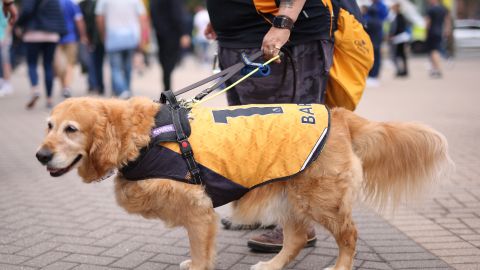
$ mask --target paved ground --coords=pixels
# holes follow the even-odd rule
[[[182,229],[167,229],[158,221],[128,215],[115,204],[111,179],[97,184],[85,185],[74,173],[52,180],[34,158],[35,150],[42,137],[48,112],[43,106],[44,100],[33,111],[25,111],[24,106],[28,96],[28,84],[25,70],[21,69],[14,75],[15,95],[0,99],[0,269],[178,269],[178,264],[188,257],[188,241]],[[480,57],[462,57],[451,65],[443,80],[429,80],[424,59],[415,59],[411,61],[412,77],[404,80],[393,80],[389,66],[385,68],[381,87],[367,90],[357,113],[374,120],[410,120],[426,122],[446,135],[451,147],[451,154],[456,164],[456,171],[443,183],[437,183],[425,195],[425,199],[400,208],[394,214],[390,212],[379,214],[359,204],[355,212],[355,218],[359,226],[359,242],[355,265],[355,269],[480,269],[480,160],[477,140],[480,133],[480,87],[476,76],[480,76]],[[269,259],[272,255],[253,253],[246,248],[246,241],[254,232],[220,230],[218,241],[218,258],[217,269],[247,269],[259,260]],[[333,239],[319,227],[317,232],[319,240],[315,248],[305,249],[289,269],[320,269],[333,263],[337,252]],[[155,98],[159,92],[159,71],[156,67],[141,76],[135,75],[135,93]],[[179,88],[206,76],[210,72],[188,60],[175,74],[174,86]],[[74,91],[77,96],[85,92],[83,79],[77,79]],[[220,215],[228,215],[228,206],[217,209]],[[221,98],[213,103],[225,102]]]

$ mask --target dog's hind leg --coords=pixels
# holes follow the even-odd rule
[[[215,238],[217,230],[217,216],[212,208],[208,213],[200,216],[191,217],[188,223],[184,225],[188,234],[190,244],[191,260],[184,261],[180,265],[181,270],[209,270],[214,269],[215,257]]]
[[[283,232],[284,238],[283,247],[279,253],[269,261],[265,262],[260,262],[255,265],[251,267],[251,270],[277,270],[282,269],[295,258],[305,245],[307,240],[308,225],[302,222],[297,222],[287,221],[283,226]]]
[[[352,219],[352,210],[349,195],[343,193],[340,198],[332,198],[332,201],[338,202],[322,208],[317,211],[313,212],[312,218],[319,223],[324,226],[327,230],[331,232],[335,239],[339,250],[339,254],[334,267],[325,268],[328,270],[348,270],[352,269],[356,246],[357,238],[357,232],[356,227]],[[337,193],[338,196],[341,193]]]

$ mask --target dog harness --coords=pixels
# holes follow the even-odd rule
[[[135,181],[156,178],[170,179],[193,184],[199,184],[199,179],[212,200],[213,206],[217,207],[238,199],[250,190],[273,181],[284,180],[301,172],[317,158],[324,146],[329,129],[329,110],[323,105],[298,105],[294,104],[266,105],[262,104],[216,108],[194,107],[188,115],[190,129],[182,123],[183,128],[190,134],[186,143],[173,140],[156,140],[157,136],[175,136],[175,125],[158,120],[169,113],[161,113],[168,106],[162,106],[156,121],[156,125],[152,130],[152,143],[142,150],[138,158],[120,170],[125,179]],[[200,177],[192,178],[191,167],[182,150],[183,145],[194,150],[194,162]]]

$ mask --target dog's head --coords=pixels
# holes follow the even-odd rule
[[[63,175],[75,168],[78,168],[78,172],[85,182],[90,182],[103,176],[110,170],[116,167],[118,160],[118,154],[120,142],[115,135],[115,131],[108,118],[108,114],[105,100],[90,98],[73,98],[65,101],[56,106],[47,120],[47,129],[45,138],[36,154],[37,159],[46,167],[51,176],[58,177]]]

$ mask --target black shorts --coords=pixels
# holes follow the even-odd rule
[[[274,63],[270,64],[271,69],[271,73],[268,77],[249,78],[227,92],[227,98],[229,105],[285,103],[323,103],[323,100],[328,76],[328,72],[332,64],[333,50],[333,42],[326,40],[320,40],[303,44],[295,45],[288,48],[291,53],[291,57],[294,61],[294,65],[291,64],[290,59],[285,57],[280,64]],[[219,62],[222,69],[227,68],[241,61],[240,53],[244,52],[250,55],[260,50],[258,49],[236,49],[219,47]],[[242,77],[242,74],[235,74],[227,83],[227,85],[233,83]],[[293,70],[293,65],[296,69],[295,76]],[[258,62],[265,62],[261,58]]]
[[[442,50],[442,44],[443,40],[442,36],[434,35],[429,35],[427,38],[426,43],[427,51],[430,52],[435,50],[440,51]]]

